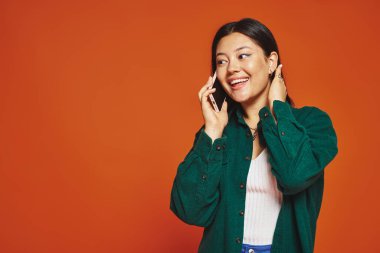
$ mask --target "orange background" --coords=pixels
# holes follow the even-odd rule
[[[2,0],[0,6],[0,253],[87,252],[196,252],[203,229],[184,224],[169,211],[170,190],[178,165],[190,149],[195,133],[203,122],[197,95],[210,73],[211,41],[217,29],[225,23],[247,17],[259,19],[271,29],[279,44],[289,94],[299,107],[306,105],[317,106],[330,114],[337,132],[339,149],[338,155],[326,170],[324,200],[318,224],[315,252],[380,252],[378,195],[379,191],[379,84],[379,4],[375,1],[240,1],[190,2],[174,1],[80,1],[20,1]]]

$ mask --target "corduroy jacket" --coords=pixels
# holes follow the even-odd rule
[[[277,120],[276,125],[273,115],[267,106],[260,109],[259,114],[260,119],[257,128],[262,144],[267,147],[272,174],[277,178],[277,187],[284,194],[281,208],[277,221],[273,239],[271,253],[312,253],[314,247],[316,224],[322,201],[324,182],[324,168],[337,154],[337,137],[330,118],[327,113],[315,107],[307,106],[300,108],[294,108],[287,102],[273,100],[273,110]],[[243,237],[246,184],[253,149],[252,134],[244,120],[241,105],[228,112],[229,119],[222,136],[214,141],[204,132],[204,124],[196,134],[193,146],[179,165],[171,193],[170,208],[180,219],[189,224],[204,227],[203,237],[199,246],[198,253],[241,253]]]

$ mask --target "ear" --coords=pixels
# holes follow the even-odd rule
[[[272,53],[271,51],[271,53],[267,59],[268,61],[269,74],[271,74],[277,69],[278,61],[278,55],[277,53],[273,51]]]

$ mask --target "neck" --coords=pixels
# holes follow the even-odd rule
[[[261,109],[266,106],[270,106],[269,105],[268,95],[270,86],[269,83],[264,90],[259,94],[255,97],[248,101],[241,103],[244,112],[244,116],[245,120],[250,127],[255,128],[259,120],[259,114],[258,114],[260,110]]]

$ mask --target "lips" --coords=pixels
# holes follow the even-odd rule
[[[245,86],[247,83],[249,79],[243,82],[241,82],[234,84],[231,85],[230,83],[230,86],[232,90],[238,90]]]
[[[236,78],[237,77],[228,79],[228,82],[232,90],[237,90],[245,86],[249,80],[249,78],[247,77],[240,77]]]
[[[249,77],[232,77],[227,79],[228,84],[233,85],[233,83],[235,83],[245,79],[249,79]]]

